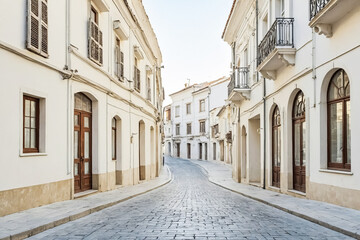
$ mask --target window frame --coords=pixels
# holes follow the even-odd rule
[[[180,134],[180,124],[176,124],[175,127],[175,132],[178,137]]]
[[[333,100],[329,100],[329,93],[331,84],[338,72],[342,72],[343,76],[342,82],[344,79],[344,74],[348,74],[342,69],[338,69],[332,76],[328,85],[327,92],[327,136],[327,151],[328,155],[327,160],[327,168],[331,170],[351,171],[351,163],[352,162],[348,163],[348,152],[347,154],[348,143],[347,139],[348,135],[347,130],[347,102],[351,103],[350,102],[350,96],[346,96],[338,98]],[[342,151],[342,163],[337,163],[331,162],[331,110],[331,106],[338,103],[342,103],[342,140],[343,144]],[[349,81],[349,88],[350,86],[350,79]],[[350,118],[351,120],[351,115]]]
[[[45,58],[49,58],[49,20],[48,1],[46,0],[38,0],[38,16],[35,15],[32,10],[32,0],[27,0],[27,8],[28,6],[27,15],[28,13],[27,20],[27,27],[26,48],[29,50]],[[32,18],[36,21],[38,22],[38,30],[37,34],[38,42],[38,47],[34,46],[32,43],[32,29],[33,25]],[[46,31],[46,39],[42,39],[44,38],[43,32],[43,27]],[[43,43],[44,45],[44,40],[46,41],[46,49],[44,52]],[[43,4],[45,5],[46,9],[46,11],[43,11]],[[45,12],[45,22],[44,20],[43,13]]]
[[[139,94],[141,91],[141,72],[139,68],[138,67],[139,63],[139,59],[135,56],[134,57],[134,88]]]
[[[95,63],[100,66],[103,66],[104,58],[104,47],[103,34],[100,28],[99,23],[99,18],[100,12],[92,3],[90,7],[88,26],[88,58]],[[93,20],[93,14],[92,15],[93,12],[95,17]],[[97,51],[97,56],[96,54]]]
[[[199,130],[200,134],[202,134],[206,133],[206,121],[204,120],[199,120]],[[204,130],[203,128],[204,131],[202,131],[202,123],[204,127],[203,126]]]
[[[40,100],[39,98],[31,97],[27,95],[23,95],[23,134],[22,132],[23,140],[23,144],[22,149],[23,147],[23,153],[40,153],[40,149],[39,145],[40,141],[39,142],[40,132],[39,130],[40,126]],[[35,129],[36,129],[35,133],[36,137],[35,148],[26,148],[25,145],[25,129],[29,127],[25,127],[25,101],[27,100],[35,102],[36,113],[35,116]],[[31,119],[30,121],[30,129],[31,130]],[[30,113],[30,119],[32,117]],[[30,134],[30,142],[31,140],[31,136]],[[30,130],[30,132],[31,135],[31,132]]]
[[[175,107],[175,117],[179,117],[180,115],[180,106],[178,105],[176,106]],[[177,112],[177,110],[178,110],[178,111]]]
[[[199,99],[199,112],[205,112],[205,99],[201,99],[200,101]],[[203,111],[202,108],[202,102],[203,104]]]
[[[186,113],[187,115],[191,114],[191,103],[187,103],[186,106]]]
[[[115,46],[114,63],[115,67],[114,70],[114,74],[122,83],[124,80],[124,54],[121,50],[121,39],[117,36],[115,36]]]
[[[191,135],[192,133],[192,123],[187,123],[187,135]]]

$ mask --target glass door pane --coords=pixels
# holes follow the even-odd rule
[[[295,166],[300,166],[300,131],[301,127],[300,123],[295,123],[294,126],[294,162]]]
[[[346,125],[347,133],[347,163],[351,164],[351,116],[350,112],[351,108],[350,105],[350,101],[347,101],[346,104],[346,108],[347,116],[346,114],[347,119],[347,123],[346,121],[347,127]]]
[[[333,163],[342,163],[343,151],[343,104],[344,103],[340,102],[339,103],[331,104],[330,107],[330,140],[330,161]]]
[[[304,122],[306,121],[302,122],[302,166],[306,166],[306,122]]]

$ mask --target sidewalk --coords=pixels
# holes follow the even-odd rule
[[[31,209],[2,217],[0,217],[0,240],[7,239],[23,239],[59,225],[69,222],[114,205],[134,197],[145,193],[160,187],[170,182],[171,180],[171,172],[166,165],[162,170],[159,177],[149,181],[134,186],[122,187],[112,191],[104,192],[73,200],[63,201]]]
[[[268,190],[265,190],[261,188],[235,182],[232,178],[231,166],[212,161],[189,160],[192,162],[202,167],[208,174],[209,181],[224,188],[240,194],[247,197],[261,202],[279,209],[323,226],[358,239],[360,239],[360,211],[322,202],[311,200],[298,198]]]

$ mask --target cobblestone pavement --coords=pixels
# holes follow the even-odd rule
[[[170,167],[174,177],[173,182],[159,189],[74,221],[65,224],[33,236],[31,239],[164,239],[303,239],[351,239],[346,236],[305,220],[216,186],[210,183],[200,167],[186,160],[166,158],[167,163]]]

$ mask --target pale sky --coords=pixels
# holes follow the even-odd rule
[[[222,33],[226,23],[227,18],[231,10],[232,0],[143,0],[146,11],[159,42],[163,57],[162,79],[166,97],[164,106],[172,102],[168,95],[183,88],[188,79],[190,78],[191,84],[214,80],[224,76],[228,76],[230,72],[230,55],[231,51],[230,46],[221,39]]]

